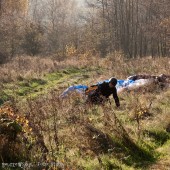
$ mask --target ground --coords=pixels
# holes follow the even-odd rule
[[[41,148],[43,143],[49,152],[45,153],[36,148],[31,151],[28,156],[30,160],[35,160],[54,161],[61,162],[70,169],[123,169],[127,170],[134,169],[155,169],[164,170],[170,168],[170,135],[167,129],[170,122],[170,88],[162,88],[157,85],[150,87],[140,89],[136,91],[127,91],[119,94],[121,104],[120,108],[116,108],[113,99],[110,106],[109,102],[102,106],[87,106],[83,97],[76,94],[72,94],[67,98],[62,100],[58,97],[65,89],[71,85],[78,84],[90,85],[113,76],[119,79],[124,79],[134,74],[151,74],[158,75],[163,73],[166,74],[170,73],[169,58],[148,58],[128,60],[117,53],[117,57],[111,55],[106,58],[100,60],[95,58],[88,61],[76,61],[71,63],[66,61],[59,63],[52,60],[48,61],[48,70],[43,68],[43,64],[41,64],[42,70],[35,70],[29,75],[24,73],[29,70],[20,69],[20,73],[18,68],[13,67],[16,73],[15,78],[5,77],[5,70],[1,70],[3,79],[0,93],[2,106],[5,101],[10,101],[17,110],[16,114],[24,116],[28,119],[30,128],[34,137],[37,135],[41,140]],[[27,63],[32,61],[26,58]],[[8,63],[5,68],[8,68]]]

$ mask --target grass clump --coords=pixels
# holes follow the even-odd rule
[[[58,72],[54,73],[47,74],[45,78],[50,81],[53,81],[58,80],[63,77],[63,74]]]
[[[150,138],[152,139],[154,143],[158,146],[161,146],[169,140],[170,140],[170,134],[168,132],[161,130],[146,130],[144,133]]]
[[[169,121],[168,117],[169,113],[169,92],[167,88],[162,89],[155,87],[146,89],[145,87],[135,91],[126,91],[119,95],[121,107],[117,109],[114,102],[111,98],[111,104],[89,106],[85,103],[85,99],[74,93],[67,98],[60,100],[59,95],[69,86],[82,83],[88,85],[107,79],[114,76],[123,80],[132,74],[143,74],[143,68],[146,68],[148,74],[159,74],[168,72],[168,62],[167,58],[157,59],[152,59],[148,58],[142,59],[125,60],[123,57],[114,55],[98,61],[94,60],[93,65],[88,62],[84,63],[76,60],[69,65],[67,60],[61,63],[51,62],[51,70],[44,70],[39,67],[38,73],[26,75],[21,74],[22,78],[3,84],[1,95],[5,97],[2,101],[8,100],[10,96],[14,96],[17,107],[20,111],[17,115],[22,112],[27,118],[35,136],[33,138],[34,144],[28,144],[33,148],[31,152],[28,152],[28,160],[34,161],[47,160],[61,162],[69,169],[94,169],[108,170],[112,169],[133,170],[150,169],[153,165],[157,166],[160,162],[167,162],[163,170],[169,166],[168,150],[169,146]],[[161,68],[167,69],[162,71]],[[10,125],[15,127],[15,124]]]
[[[2,104],[10,99],[9,95],[8,95],[3,91],[1,91],[0,94],[0,105],[2,105]]]

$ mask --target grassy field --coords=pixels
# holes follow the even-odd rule
[[[170,134],[168,128],[170,125],[170,88],[161,88],[157,85],[135,91],[124,92],[119,95],[121,105],[120,108],[116,108],[113,99],[111,105],[107,103],[103,106],[89,106],[85,103],[85,99],[75,94],[70,95],[69,97],[61,100],[59,96],[65,89],[71,85],[78,84],[90,85],[113,76],[119,79],[124,79],[134,74],[148,74],[157,75],[170,73],[170,62],[169,58],[152,58],[148,57],[140,59],[127,59],[123,57],[121,53],[116,53],[102,59],[92,57],[87,60],[74,58],[59,62],[53,59],[48,59],[24,57],[17,58],[1,67],[0,99],[1,107],[0,113],[1,117],[1,125],[8,129],[9,126],[4,126],[4,122],[2,122],[2,113],[7,112],[5,108],[11,108],[14,115],[11,119],[13,120],[12,124],[13,130],[17,130],[17,134],[13,141],[9,137],[9,133],[7,138],[0,130],[0,162],[55,162],[59,163],[65,167],[61,169],[112,170],[112,169],[133,170],[147,169],[162,170],[170,169]],[[14,122],[21,123],[21,116],[24,120],[23,130],[18,130],[18,126],[14,126]],[[8,146],[8,150],[4,150],[4,146]],[[27,127],[25,133],[23,133],[24,127]],[[50,170],[50,165],[45,168]],[[59,165],[55,169],[60,169]],[[19,150],[16,148],[23,148]]]

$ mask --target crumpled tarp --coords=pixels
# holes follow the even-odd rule
[[[131,90],[138,89],[140,87],[147,86],[155,82],[154,81],[153,79],[141,79],[137,80],[133,81],[135,80],[118,80],[118,82],[116,86],[118,94],[119,93],[120,93],[124,91],[125,90]]]
[[[157,77],[157,76],[139,75],[138,74],[138,78],[135,76],[137,75],[128,77],[126,80],[118,80],[117,83],[116,87],[117,89],[117,93],[120,93],[126,90],[130,90],[139,89],[137,88],[147,86],[155,82],[155,77]],[[67,95],[71,93],[69,92],[73,92],[75,91],[82,95],[85,95],[85,90],[89,87],[85,85],[73,85],[75,86],[71,86],[66,89],[60,96],[60,97],[64,97],[69,96]],[[158,76],[160,79],[156,79],[160,82],[162,82],[162,78],[166,78],[169,77],[165,75],[162,75]],[[104,82],[105,81],[105,82],[109,82],[109,79],[107,80],[101,81],[96,84],[93,85],[98,85]],[[135,77],[135,80],[134,78]],[[169,86],[170,88],[170,85]]]
[[[89,87],[85,85],[75,85],[68,87],[60,96],[61,98],[66,97],[72,92],[75,91],[79,93],[80,94],[84,94],[86,89]]]
[[[135,89],[142,86],[147,85],[151,83],[151,81],[147,79],[142,79],[134,81],[132,80],[118,80],[116,87],[117,88],[117,92],[120,93],[126,89],[126,90],[130,89],[129,90]],[[89,87],[85,85],[74,85],[69,87],[60,95],[61,98],[66,97],[72,92],[76,92],[75,91],[80,94],[83,95],[85,95],[85,90]],[[103,82],[99,82],[98,84],[100,84],[104,82],[103,80]],[[108,82],[108,80],[105,80],[105,82]]]

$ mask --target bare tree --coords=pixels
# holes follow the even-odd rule
[[[90,3],[88,0],[87,3],[88,7],[92,9],[93,8],[97,9],[96,16],[97,14],[96,20],[100,21],[100,26],[93,28],[94,29],[100,29],[100,36],[98,33],[98,37],[104,37],[106,47],[107,51],[105,52],[110,52],[116,50],[122,50],[127,56],[132,57],[151,55],[152,56],[167,56],[167,38],[168,33],[167,29],[161,23],[169,17],[169,5],[168,0],[134,0],[95,0]],[[104,38],[100,38],[101,41]]]

